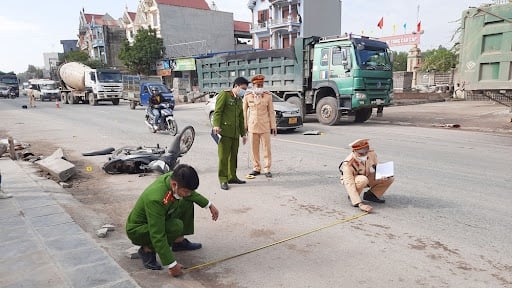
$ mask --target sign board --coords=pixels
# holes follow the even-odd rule
[[[170,60],[160,60],[162,61],[157,61],[156,64],[157,75],[162,76],[169,76],[173,73],[172,72],[170,65]]]
[[[175,71],[189,71],[196,70],[195,59],[193,58],[178,58],[180,59],[175,59]]]
[[[419,45],[420,43],[420,35],[422,34],[404,34],[400,35],[397,35],[384,37],[380,37],[379,40],[387,43],[389,47],[399,46],[416,45],[414,44]]]

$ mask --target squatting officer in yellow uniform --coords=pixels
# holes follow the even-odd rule
[[[238,151],[239,147],[239,138],[242,137],[245,146],[247,139],[244,123],[242,100],[249,83],[247,79],[243,77],[239,77],[235,79],[232,90],[224,90],[219,93],[217,97],[213,118],[213,133],[222,135],[218,145],[218,155],[219,159],[218,176],[221,189],[225,190],[229,189],[228,183],[237,184],[243,184],[247,181],[240,180],[236,175]]]
[[[370,148],[368,139],[359,139],[349,144],[352,149],[352,153],[347,156],[340,166],[340,170],[342,174],[340,178],[341,182],[345,187],[352,205],[368,213],[374,208],[361,200],[361,194],[365,188],[369,188],[363,195],[364,200],[377,203],[383,203],[386,201],[381,198],[394,180],[393,176],[381,179],[375,179],[376,166],[378,163],[377,154]]]

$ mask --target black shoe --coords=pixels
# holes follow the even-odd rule
[[[249,173],[249,175],[256,176],[261,174],[260,171],[251,171],[253,172]]]
[[[189,241],[189,240],[185,238],[184,240],[180,242],[176,242],[172,244],[172,251],[179,251],[196,250],[202,248],[202,244],[198,243],[193,243]]]
[[[234,178],[236,179],[232,179],[227,182],[230,184],[244,184],[247,182],[238,178]]]
[[[384,199],[380,199],[376,196],[370,191],[368,191],[364,193],[363,198],[365,200],[378,203],[385,203],[385,201]]]
[[[157,262],[156,257],[156,253],[154,252],[145,252],[142,246],[141,246],[138,251],[137,253],[141,259],[145,268],[152,270],[162,270],[162,266]]]
[[[268,178],[272,178],[272,173],[270,172],[266,172],[264,175]]]
[[[228,190],[229,188],[228,184],[227,182],[223,182],[220,184],[220,188],[224,190]]]

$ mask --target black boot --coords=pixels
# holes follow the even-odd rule
[[[162,266],[157,262],[156,257],[156,253],[152,251],[150,252],[145,252],[142,246],[138,249],[138,254],[142,261],[145,268],[152,270],[161,270]]]
[[[377,203],[385,203],[385,201],[384,199],[380,199],[374,194],[369,189],[368,191],[364,193],[363,198],[365,200]]]

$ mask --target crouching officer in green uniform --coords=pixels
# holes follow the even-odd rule
[[[228,183],[233,184],[244,184],[246,181],[239,179],[236,174],[239,143],[239,138],[242,137],[243,144],[246,145],[247,139],[243,111],[243,104],[242,99],[248,87],[249,81],[243,77],[239,77],[234,80],[233,88],[230,90],[224,90],[219,93],[217,97],[213,118],[213,134],[219,134],[222,136],[218,144],[218,156],[219,160],[218,175],[221,189],[225,190],[229,189]]]
[[[180,164],[174,170],[159,177],[142,193],[128,217],[126,225],[126,234],[133,244],[141,246],[138,253],[146,269],[161,270],[162,266],[156,261],[157,252],[163,265],[167,266],[169,275],[176,277],[182,274],[183,266],[176,261],[172,251],[196,250],[203,246],[199,243],[192,243],[183,236],[194,234],[194,203],[203,208],[209,208],[214,221],[218,220],[219,210],[207,199],[195,191],[199,185],[199,178],[195,168],[185,164]]]

